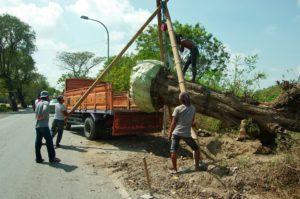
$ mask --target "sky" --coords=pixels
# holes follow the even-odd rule
[[[258,54],[257,71],[267,73],[267,79],[262,81],[261,86],[262,88],[274,85],[276,80],[289,79],[298,79],[300,71],[300,0],[202,0],[169,0],[168,6],[172,21],[176,20],[184,24],[194,24],[199,23],[209,32],[223,43],[232,56],[240,55],[244,56]],[[56,58],[58,52],[67,52],[90,51],[101,57],[107,57],[107,34],[103,26],[97,22],[81,19],[80,16],[84,15],[102,22],[107,27],[110,39],[109,44],[110,56],[118,54],[155,9],[157,0],[0,0],[0,15],[7,13],[17,17],[31,26],[36,33],[36,42],[37,50],[33,56],[36,62],[37,71],[47,77],[51,86],[58,88],[57,83],[58,78],[65,72],[60,68]],[[92,71],[91,76],[95,76],[101,65]],[[133,51],[134,46],[128,50]],[[151,23],[157,23],[156,19]]]

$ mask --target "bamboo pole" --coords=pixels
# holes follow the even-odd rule
[[[160,60],[166,65],[165,55],[163,43],[163,38],[161,28],[162,21],[161,20],[161,10],[157,13],[158,27],[159,42],[160,52]],[[165,104],[163,107],[163,126],[162,135],[165,135],[167,130],[167,120],[166,115],[167,111],[167,107]],[[161,0],[156,0],[156,3],[157,7],[161,6]]]
[[[185,92],[187,91],[183,74],[182,72],[181,61],[178,50],[174,32],[170,15],[167,6],[166,8],[166,14],[168,31],[170,38],[172,48],[173,56],[174,54],[175,64],[179,85],[180,90],[181,92]],[[192,136],[197,142],[199,146],[199,142],[198,137],[194,129],[192,127],[191,130]]]
[[[184,78],[181,67],[181,63],[179,54],[175,37],[175,35],[172,24],[168,9],[166,6],[166,10],[167,26],[169,35],[171,43],[172,51],[174,56],[175,62],[175,68],[176,68],[179,85],[180,90],[181,92],[185,92],[186,91],[186,87]]]
[[[152,196],[153,192],[152,194],[151,183],[148,170],[147,165],[146,159],[147,158],[143,157],[144,169],[145,173],[148,186],[150,196]]]
[[[72,114],[78,107],[91,91],[97,84],[99,80],[105,76],[105,75],[114,65],[121,57],[131,45],[135,40],[142,32],[149,23],[150,23],[160,10],[161,9],[161,5],[160,5],[147,20],[143,25],[131,39],[118,55],[118,56],[113,59],[113,60],[107,67],[97,78],[95,81],[88,89],[80,98],[71,110],[68,115]]]
[[[160,49],[160,59],[163,63],[165,60],[165,56],[163,45],[162,33],[161,28],[162,21],[161,20],[161,10],[160,8],[158,14],[157,12],[158,28],[159,41]],[[157,8],[161,6],[161,0],[156,0]]]

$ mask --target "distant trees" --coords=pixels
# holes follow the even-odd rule
[[[236,55],[232,60],[232,69],[227,69],[226,74],[227,74],[225,78],[223,86],[225,90],[235,95],[235,96],[246,97],[250,97],[252,98],[255,93],[255,92],[259,87],[260,81],[266,78],[266,74],[263,72],[257,72],[255,71],[258,58],[257,54],[253,55],[250,55],[246,56]]]
[[[63,85],[64,85],[65,79],[68,78],[88,78],[88,75],[91,69],[102,62],[105,59],[101,57],[97,57],[94,53],[85,51],[83,52],[77,52],[73,53],[69,52],[61,52],[57,53],[56,59],[58,62],[59,66],[63,69],[67,71],[68,72],[64,74],[58,79],[58,84]]]
[[[41,75],[36,72],[35,63],[32,57],[33,52],[36,50],[35,41],[35,33],[29,25],[23,22],[16,17],[6,14],[0,16],[0,90],[2,96],[7,96],[12,110],[18,111],[17,102],[21,103],[22,107],[26,107],[29,102],[28,96],[32,96],[33,89],[38,85],[34,85],[33,82],[39,82],[35,84],[41,83],[40,79]],[[40,88],[45,90],[50,88],[48,83],[46,87]],[[38,91],[33,95],[36,97]],[[41,80],[46,82],[46,79]]]
[[[33,60],[31,56],[35,49],[34,40],[35,42],[35,33],[28,24],[21,21],[17,18],[10,15],[6,14],[0,16],[0,77],[3,81],[4,86],[7,90],[11,107],[14,111],[18,110],[16,101],[17,97],[20,97],[23,105],[26,106],[23,100],[22,83],[27,82],[27,75],[34,70],[34,64]],[[18,81],[20,77],[22,80]]]

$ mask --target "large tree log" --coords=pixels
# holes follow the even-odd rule
[[[201,85],[186,82],[186,83],[192,104],[196,107],[196,111],[201,114],[216,118],[222,121],[223,127],[227,127],[238,126],[243,119],[252,119],[260,128],[263,132],[275,134],[278,133],[283,133],[285,129],[300,132],[300,84],[291,86],[279,96],[277,101],[272,104],[261,104],[257,102],[242,99],[227,93],[218,92]],[[166,72],[161,70],[152,81],[150,90],[153,105],[157,110],[165,104],[171,106],[177,106],[179,103],[178,96],[180,92],[176,79],[167,76]],[[147,76],[145,73],[143,76]]]
[[[255,122],[256,122],[261,129],[270,133],[282,133],[285,129],[300,132],[300,86],[296,85],[292,89],[282,93],[282,95],[277,99],[283,99],[285,100],[280,100],[275,103],[268,106],[251,101],[250,103],[242,99],[227,93],[219,93],[203,86],[191,83],[187,83],[189,93],[192,103],[196,108],[197,112],[221,120],[224,127],[236,126],[240,124],[241,120],[251,118]],[[178,83],[174,80],[161,77],[161,78],[154,87],[159,88],[158,93],[158,98],[165,104],[175,106],[179,104],[178,96],[179,92]]]

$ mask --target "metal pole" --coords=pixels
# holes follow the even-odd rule
[[[107,35],[107,58],[109,62],[109,33],[107,28],[101,21],[87,17],[88,16],[81,16],[82,19],[94,21],[99,23],[105,28]]]

